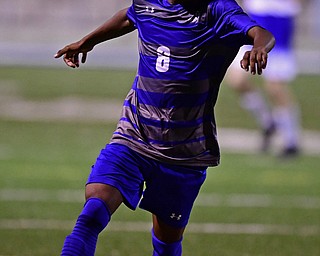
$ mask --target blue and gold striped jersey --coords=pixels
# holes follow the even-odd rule
[[[228,67],[243,44],[250,44],[246,35],[248,30],[257,24],[246,15],[234,0],[195,0],[196,5],[171,4],[166,0],[133,0],[133,4],[129,9],[127,15],[138,31],[139,63],[137,74],[132,87],[125,99],[121,117],[110,143],[119,143],[127,145],[136,151],[148,157],[164,162],[181,165],[208,166],[214,166],[219,164],[220,155],[214,113],[214,106],[216,102],[220,84]]]

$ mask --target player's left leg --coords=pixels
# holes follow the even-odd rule
[[[225,78],[226,83],[239,95],[241,106],[253,116],[255,120],[262,132],[262,136],[261,151],[266,153],[269,149],[271,141],[271,138],[275,131],[275,126],[271,110],[262,92],[255,86],[254,82],[251,77],[248,73],[241,69],[239,63],[245,51],[249,50],[251,49],[246,46],[241,48],[235,60],[230,67]]]
[[[282,16],[276,17],[267,16],[259,20],[254,17],[252,17],[264,27],[273,33],[277,42],[275,48],[269,53],[268,62],[268,67],[264,73],[267,82],[266,84],[266,88],[274,105],[274,118],[279,132],[283,140],[284,146],[281,156],[285,157],[289,157],[297,155],[299,146],[300,121],[299,118],[299,107],[290,89],[289,84],[296,78],[297,72],[297,68],[293,46],[295,23],[294,16],[280,17]]]
[[[182,255],[182,243],[183,233],[186,227],[179,228],[171,226],[160,220],[157,216],[153,215],[152,243],[154,249],[153,256],[178,256]]]
[[[182,238],[184,230],[189,220],[190,214],[195,200],[206,177],[206,171],[207,167],[197,167],[181,166],[161,163],[153,160],[149,160],[153,163],[153,168],[146,171],[146,187],[139,207],[153,213],[152,243],[154,249],[153,256],[180,256],[182,253]]]
[[[288,83],[279,81],[268,81],[267,85],[267,89],[269,93],[274,104],[274,119],[280,134],[283,140],[283,149],[281,153],[281,157],[289,157],[297,155],[299,152],[299,143],[300,127],[299,108],[294,97],[289,89]]]

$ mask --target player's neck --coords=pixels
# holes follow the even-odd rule
[[[188,2],[190,2],[190,0],[167,0],[170,4],[175,5],[176,4],[180,4]]]

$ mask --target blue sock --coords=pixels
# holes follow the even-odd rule
[[[86,203],[79,217],[71,234],[66,237],[63,248],[62,249],[61,256],[93,256],[96,248],[96,245],[99,233],[104,229],[110,220],[111,216],[109,211],[105,203],[101,199],[97,198],[90,198]]]
[[[152,230],[152,242],[154,250],[153,252],[153,256],[181,256],[182,254],[182,239],[179,240],[179,241],[171,243],[165,243],[159,240],[155,235],[153,229]]]

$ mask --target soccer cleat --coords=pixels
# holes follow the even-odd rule
[[[274,122],[272,122],[268,128],[263,130],[262,134],[262,138],[261,151],[264,153],[268,152],[270,148],[271,143],[271,139],[274,134],[276,130],[276,126]]]
[[[300,152],[298,147],[297,146],[294,146],[286,148],[281,152],[282,153],[278,156],[283,159],[288,159],[293,158],[298,156]]]

